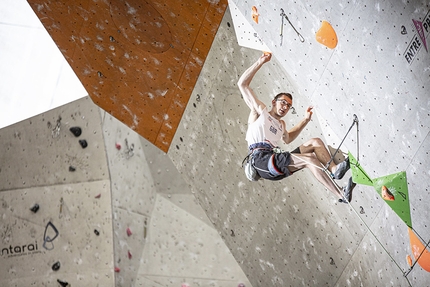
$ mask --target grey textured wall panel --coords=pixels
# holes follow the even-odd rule
[[[58,286],[57,279],[74,286],[170,286],[187,282],[195,286],[227,286],[242,283],[251,285],[201,208],[196,202],[193,194],[167,155],[163,153],[126,126],[100,109],[85,98],[1,130],[0,138],[5,148],[1,154],[3,166],[1,171],[3,182],[0,197],[0,286]],[[47,125],[46,121],[56,119],[60,114],[62,118],[58,129]],[[76,138],[68,129],[75,125],[82,127],[82,134]],[[87,138],[88,146],[83,150],[77,140]],[[156,210],[153,221],[156,198],[165,203]],[[51,268],[58,260],[60,269],[56,271]],[[39,210],[30,210],[37,202]],[[60,232],[55,239],[54,227]],[[37,181],[30,178],[35,175],[39,176]],[[68,169],[73,163],[74,171]],[[34,151],[41,151],[34,157]],[[7,147],[13,152],[8,154]]]
[[[0,210],[2,219],[0,224],[2,253],[0,260],[1,267],[0,286],[44,286],[56,284],[57,278],[72,285],[96,285],[110,286],[114,285],[111,207],[109,181],[103,181],[48,186],[0,192],[2,206]],[[37,202],[41,208],[34,214],[30,209]],[[58,231],[58,236],[54,237],[53,227],[47,225],[50,221]],[[52,266],[57,262],[61,263],[58,271],[53,271]],[[3,249],[11,247],[12,251],[7,252]],[[100,198],[95,198],[96,193],[101,194]],[[20,247],[19,253],[16,246]]]
[[[215,229],[192,215],[186,210],[178,207],[163,196],[157,196],[151,223],[151,231],[142,258],[142,262],[139,272],[144,275],[137,280],[145,286],[181,286],[181,283],[187,283],[191,286],[217,286],[221,287],[236,286],[240,283],[250,286],[239,266],[235,264],[234,259]],[[192,200],[193,195],[188,195],[188,201]],[[200,208],[197,204],[193,208]]]
[[[108,175],[103,138],[101,130],[99,109],[93,105],[87,97],[73,103],[42,114],[35,117],[10,126],[2,130],[0,137],[0,160],[3,164],[0,171],[0,190],[7,190],[32,186],[39,186],[82,182],[108,179]],[[83,133],[77,138],[68,130],[72,127],[80,127]],[[83,149],[78,141],[86,139],[88,146]],[[68,171],[71,166],[76,171]]]
[[[101,110],[106,149],[108,159],[112,193],[112,214],[114,238],[114,264],[117,271],[115,275],[115,286],[132,286],[138,283],[138,272],[143,259],[142,254],[145,246],[156,195],[156,191],[150,169],[146,160],[141,137],[122,123],[105,112]]]

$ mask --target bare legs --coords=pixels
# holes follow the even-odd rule
[[[322,163],[325,167],[328,162],[330,161],[331,157],[323,141],[319,138],[313,138],[303,144],[299,147],[300,149],[301,154],[315,153],[316,156],[320,163]],[[328,169],[333,173],[334,173],[337,167],[337,165],[332,161],[329,166]],[[320,166],[319,164],[318,162],[318,166]]]
[[[321,163],[319,158],[317,158],[316,153],[307,153],[303,154],[291,154],[291,162],[288,168],[291,172],[293,172],[304,168],[308,168],[317,179],[319,181],[328,189],[339,198],[342,199],[342,196],[335,185],[324,170],[320,169],[322,168]],[[326,163],[331,158],[329,157]]]

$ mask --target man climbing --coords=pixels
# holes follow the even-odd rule
[[[328,168],[332,174],[334,179],[342,179],[344,175],[350,167],[348,158],[336,166],[332,160],[328,150],[322,140],[318,138],[314,138],[301,145],[292,152],[281,151],[278,147],[278,142],[281,140],[288,144],[295,140],[300,133],[311,119],[312,115],[312,107],[308,108],[304,119],[292,128],[287,130],[286,125],[282,118],[287,114],[293,103],[292,95],[288,93],[279,93],[272,101],[272,108],[269,110],[264,103],[257,98],[254,92],[250,87],[250,83],[257,72],[266,62],[270,61],[271,57],[271,53],[265,53],[250,67],[243,73],[238,82],[238,86],[246,103],[251,110],[248,121],[248,127],[246,138],[253,159],[252,163],[260,176],[265,179],[272,180],[279,180],[289,176],[295,172],[304,168],[308,168],[312,173],[322,184],[339,198],[339,202],[352,200],[352,191],[355,185],[350,178],[346,187],[343,188],[344,198],[327,174],[323,169],[321,164],[325,165],[330,161]]]

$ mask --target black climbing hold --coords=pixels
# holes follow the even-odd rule
[[[69,130],[72,132],[75,137],[79,137],[81,135],[82,131],[80,127],[71,127]]]
[[[37,204],[35,204],[30,210],[35,213],[39,210],[39,205]]]
[[[69,285],[68,282],[60,281],[62,280],[57,279],[57,282],[63,287],[67,287]]]
[[[61,265],[59,261],[58,261],[54,263],[52,267],[53,272],[54,271],[58,271],[60,269]]]
[[[76,168],[72,166],[69,166],[69,171],[72,172],[76,171]]]
[[[100,234],[98,230],[95,229],[94,232],[98,237],[99,235]]]
[[[80,144],[82,148],[86,148],[88,145],[86,140],[79,140],[79,144]]]

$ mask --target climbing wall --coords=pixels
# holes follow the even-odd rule
[[[186,184],[167,155],[145,139],[94,104],[89,97],[79,100],[0,130],[0,159],[3,164],[0,170],[0,229],[0,286],[180,286],[185,283],[191,286],[215,286],[226,287],[240,284],[251,285],[229,250],[195,199],[190,187]]]
[[[226,1],[215,1],[199,0],[182,2],[172,1],[90,1],[80,0],[62,1],[29,0],[30,4],[95,103],[164,151],[167,151],[187,103],[227,5]]]
[[[0,225],[1,267],[0,286],[61,286],[59,282],[75,285],[112,286],[114,281],[111,203],[109,173],[104,150],[104,144],[100,120],[99,108],[93,105],[90,99],[86,98],[72,104],[58,108],[1,130],[0,134],[1,150],[0,157],[2,164],[0,171],[0,212],[2,219]],[[80,132],[76,128],[73,134],[69,129],[80,127]]]
[[[429,273],[418,264],[405,276],[410,269],[406,257],[417,252],[411,249],[407,225],[371,186],[358,185],[354,191],[352,205],[341,204],[305,170],[280,182],[248,182],[240,165],[247,152],[245,137],[249,110],[242,98],[236,84],[239,77],[262,54],[262,50],[240,46],[244,40],[264,43],[273,54],[272,61],[262,67],[253,80],[252,86],[258,97],[268,104],[273,96],[282,91],[292,91],[295,107],[284,119],[290,128],[302,119],[308,106],[313,104],[315,112],[312,121],[295,141],[284,148],[290,151],[311,137],[321,137],[331,150],[335,150],[352,123],[354,113],[359,118],[359,138],[354,128],[345,141],[341,151],[345,157],[349,151],[359,158],[360,164],[372,179],[406,171],[413,226],[426,243],[430,238],[427,219],[429,214],[424,198],[429,196],[428,156],[429,130],[429,112],[428,91],[430,86],[429,55],[422,43],[415,52],[410,52],[410,44],[419,37],[413,19],[426,23],[430,7],[425,2],[368,4],[363,1],[319,3],[300,1],[279,1],[265,2],[233,1],[237,9],[230,8],[223,20],[180,125],[168,153],[183,176],[195,188],[197,198],[254,286],[410,286],[425,286],[430,279]],[[315,40],[323,20],[329,22],[337,34],[338,42],[335,48],[330,48]],[[284,21],[282,42],[279,34],[281,23],[281,7],[303,39],[303,43],[288,21]],[[240,26],[251,26],[253,30],[237,31],[237,19],[248,19]],[[259,15],[256,24],[252,5],[256,7]],[[414,54],[414,61],[408,61],[408,55]],[[339,184],[344,185],[350,173]]]

